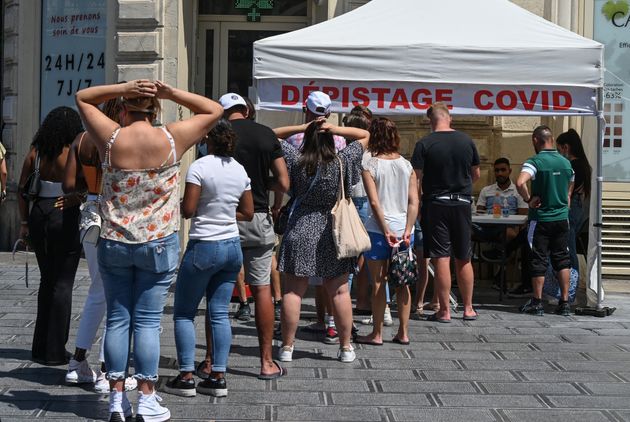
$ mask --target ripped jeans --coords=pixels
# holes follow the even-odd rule
[[[130,333],[133,332],[134,344],[134,376],[138,379],[156,382],[158,378],[158,366],[160,354],[160,342],[159,337],[160,323],[169,287],[174,279],[179,259],[179,240],[176,232],[162,239],[138,244],[130,244],[104,239],[98,243],[98,260],[107,302],[107,315],[105,345],[105,359],[108,380],[124,380],[129,355]]]

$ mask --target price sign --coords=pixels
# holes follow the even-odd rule
[[[603,172],[606,180],[615,181],[630,181],[630,175],[630,59],[630,0],[594,0],[594,39],[605,45],[604,60],[606,70],[604,82],[604,116],[606,120],[606,126],[603,143]]]
[[[52,109],[63,105],[75,108],[74,94],[79,90],[94,85],[103,84],[105,80],[106,13],[106,0],[85,2],[79,2],[72,0],[44,0],[42,12],[42,34],[40,112],[41,121]]]

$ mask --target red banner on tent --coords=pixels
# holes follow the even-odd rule
[[[347,112],[357,105],[363,105],[371,109],[373,113],[382,115],[403,114],[423,114],[434,102],[443,102],[450,106],[452,114],[474,115],[594,115],[596,108],[596,89],[581,87],[543,86],[524,86],[520,87],[497,85],[482,86],[457,84],[424,84],[409,82],[360,82],[328,80],[298,80],[258,79],[257,84],[258,105],[261,109],[276,110],[290,110],[301,109],[306,97],[313,91],[323,91],[332,98],[332,112]]]

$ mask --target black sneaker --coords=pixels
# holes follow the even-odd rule
[[[197,386],[197,391],[202,394],[209,395],[216,397],[227,397],[228,391],[225,378],[215,379],[209,378],[201,382]]]
[[[544,308],[542,304],[542,302],[534,303],[532,298],[530,300],[520,307],[519,310],[521,313],[525,313],[537,315],[542,316],[544,315]]]
[[[194,378],[187,379],[183,379],[180,374],[175,377],[167,382],[164,386],[164,391],[168,393],[180,396],[187,397],[192,397],[196,396],[195,383]]]
[[[571,310],[570,306],[568,302],[560,302],[555,310],[555,314],[556,314],[564,316],[570,316],[571,314]]]
[[[251,318],[251,309],[248,303],[246,302],[240,304],[238,309],[234,316],[235,319],[246,322],[250,320]]]
[[[507,296],[511,298],[517,298],[528,297],[532,295],[532,288],[521,285],[513,289],[508,292]]]
[[[274,317],[276,321],[280,321],[281,315],[281,301],[276,301],[274,304]]]

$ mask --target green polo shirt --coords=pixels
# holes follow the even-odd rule
[[[548,222],[568,220],[569,206],[568,200],[569,186],[574,178],[574,173],[571,166],[570,161],[565,158],[554,149],[552,150],[543,150],[529,159],[524,163],[521,171],[529,173],[532,177],[531,186],[531,196],[540,196],[542,203],[539,209],[530,208],[529,213],[529,219],[541,222]]]

